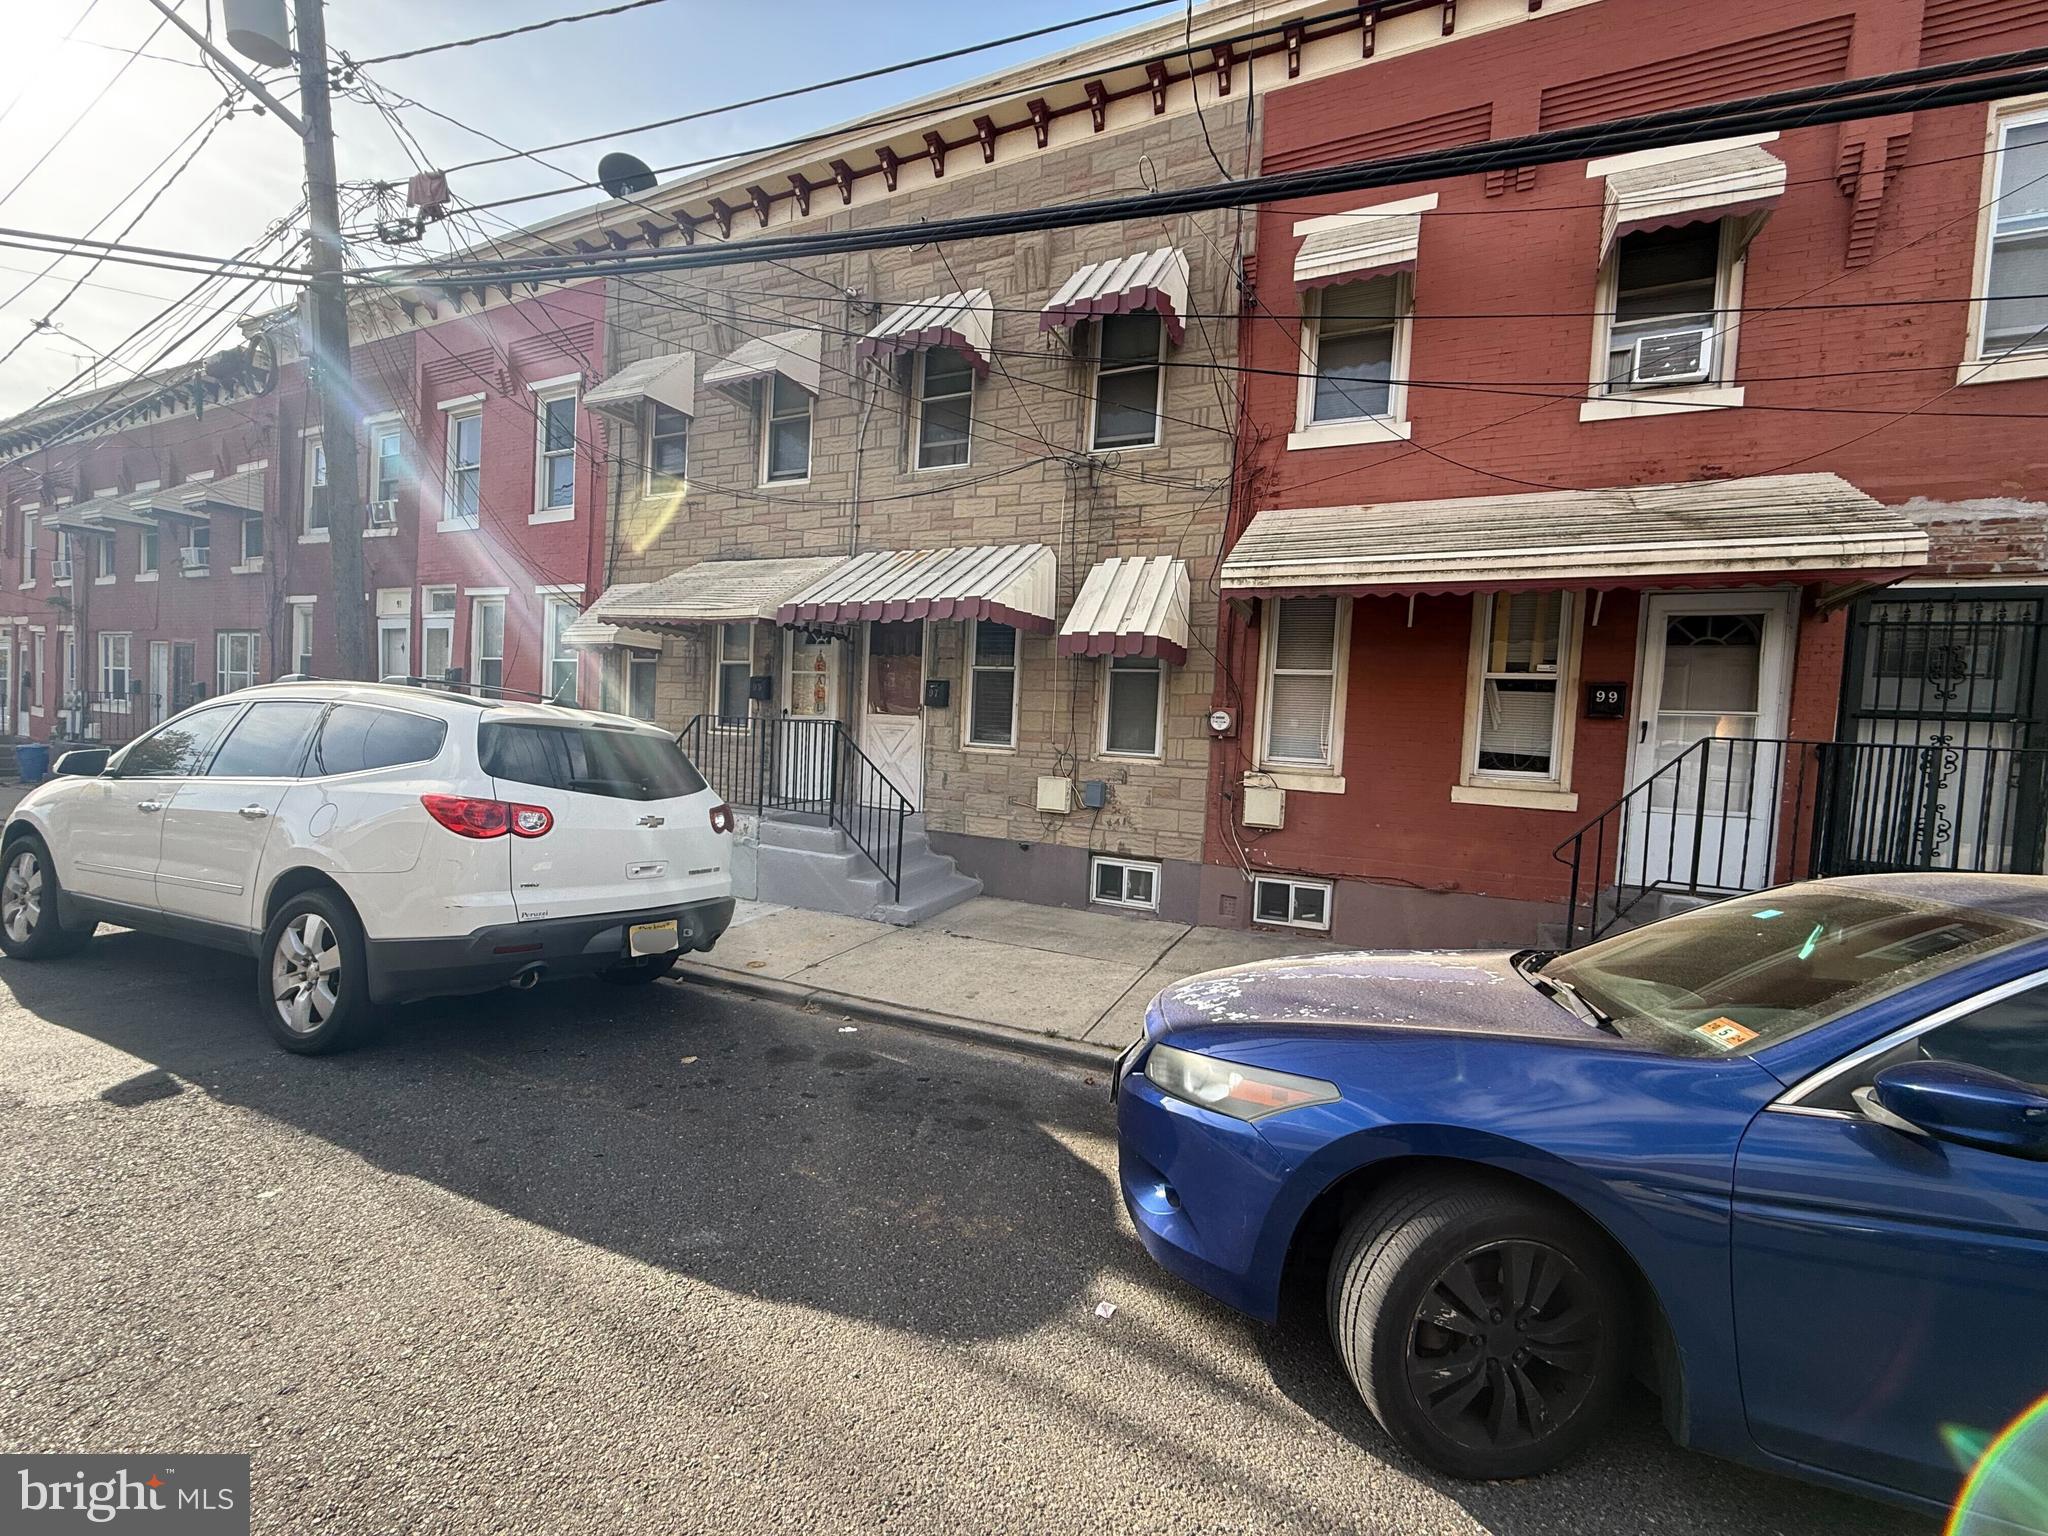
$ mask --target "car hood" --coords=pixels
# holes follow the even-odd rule
[[[1515,951],[1367,951],[1266,960],[1204,973],[1169,986],[1158,995],[1150,1014],[1156,1030],[1198,1026],[1299,1024],[1402,1028],[1505,1035],[1602,1039],[1602,1033],[1530,985],[1510,964]]]

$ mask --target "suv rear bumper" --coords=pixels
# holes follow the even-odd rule
[[[459,937],[366,941],[370,994],[380,1004],[492,990],[539,965],[543,979],[595,974],[623,963],[627,959],[626,929],[632,924],[675,919],[682,952],[710,949],[730,924],[736,906],[731,897],[680,906],[495,925]]]

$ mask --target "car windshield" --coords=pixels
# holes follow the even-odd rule
[[[552,723],[492,723],[480,728],[479,749],[483,770],[496,778],[534,786],[621,799],[645,801],[679,798],[702,792],[706,784],[675,741],[662,735],[614,727],[556,725]]]
[[[1613,1029],[1628,1039],[1677,1055],[1714,1056],[1758,1050],[1965,962],[2044,936],[2048,928],[2011,915],[1820,883],[1716,903],[1549,959],[1540,966],[1541,977],[1566,983],[1611,1020]]]

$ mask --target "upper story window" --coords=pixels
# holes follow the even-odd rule
[[[303,529],[306,534],[323,534],[329,529],[324,499],[315,493],[327,486],[327,465],[325,449],[320,436],[314,435],[304,439],[305,480],[303,503]]]
[[[1309,314],[1304,323],[1311,378],[1307,380],[1303,426],[1397,417],[1396,355],[1404,338],[1408,280],[1405,275],[1390,275],[1314,290],[1308,297]]]
[[[762,382],[762,394],[764,415],[763,481],[801,481],[810,478],[813,402],[810,393],[778,371]]]
[[[394,425],[373,427],[370,434],[371,458],[371,528],[394,525],[398,489],[404,470],[403,440],[401,427]]]
[[[929,347],[917,353],[916,468],[923,469],[963,466],[969,464],[973,409],[974,371],[966,355],[951,347]]]
[[[112,533],[93,539],[95,555],[95,577],[103,581],[113,581],[116,576],[116,541]]]
[[[240,550],[239,563],[245,567],[253,565],[261,560],[264,552],[263,541],[263,519],[259,516],[250,516],[241,519],[240,532]]]
[[[446,487],[443,524],[474,528],[481,520],[482,415],[480,407],[449,413],[446,422]]]
[[[1095,449],[1144,447],[1158,444],[1163,382],[1164,327],[1159,315],[1151,310],[1103,317],[1096,326],[1097,370],[1091,446]]]
[[[681,411],[657,402],[650,402],[647,447],[647,475],[650,490],[663,489],[686,478],[690,417]]]
[[[21,552],[21,578],[23,586],[32,585],[38,580],[37,515],[33,512],[24,511],[22,515]]]
[[[538,463],[536,494],[536,514],[572,515],[575,502],[576,390],[572,387],[549,391],[537,397]]]
[[[1610,395],[1681,386],[1715,385],[1727,382],[1732,374],[1732,328],[1721,319],[1735,308],[1741,245],[1735,220],[1724,220],[1622,235],[1604,273],[1602,388]]]
[[[1982,308],[1977,357],[1992,360],[2010,353],[2048,349],[2048,275],[2048,111],[1996,119],[1996,195],[1986,215],[1984,277],[1979,292],[1988,297]]]
[[[160,531],[154,526],[141,530],[138,574],[151,574],[160,570]]]

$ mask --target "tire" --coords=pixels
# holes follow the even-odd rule
[[[367,1034],[375,1016],[368,992],[366,947],[361,925],[352,908],[332,890],[310,889],[284,901],[265,930],[257,969],[256,992],[258,1007],[274,1039],[285,1049],[300,1054],[325,1054],[357,1045]]]
[[[92,936],[98,924],[92,921],[66,926],[61,918],[60,889],[50,851],[39,835],[28,833],[9,843],[0,855],[0,949],[13,958],[35,961],[56,958],[79,950]]]
[[[1345,1230],[1329,1271],[1327,1298],[1331,1333],[1352,1381],[1379,1423],[1404,1447],[1432,1468],[1459,1479],[1484,1480],[1530,1476],[1554,1468],[1584,1449],[1603,1424],[1626,1374],[1631,1328],[1626,1288],[1605,1237],[1576,1215],[1540,1198],[1476,1178],[1433,1176],[1402,1182],[1370,1200]]]
[[[599,972],[601,978],[608,983],[621,986],[636,986],[645,985],[671,975],[681,959],[681,951],[675,951],[665,955],[646,957]]]

